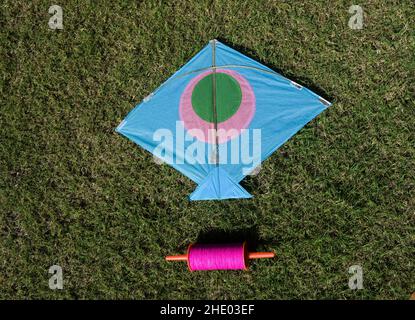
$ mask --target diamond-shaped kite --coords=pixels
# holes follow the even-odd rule
[[[135,107],[121,123],[116,130],[167,163],[199,185],[190,196],[190,200],[207,200],[252,197],[239,183],[239,182],[307,123],[328,107],[330,103],[310,90],[284,77],[267,67],[216,40],[212,40],[203,49],[156,90]]]

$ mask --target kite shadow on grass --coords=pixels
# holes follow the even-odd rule
[[[335,101],[335,96],[326,92],[319,86],[315,84],[309,79],[305,77],[297,77],[291,74],[287,74],[275,65],[266,62],[258,56],[256,55],[254,51],[247,47],[239,45],[228,40],[223,38],[217,38],[220,42],[237,50],[242,53],[248,57],[257,61],[271,69],[275,71],[284,77],[293,81],[311,90],[319,95],[329,101]],[[239,183],[250,193],[254,193],[259,187],[259,183],[257,175],[248,175]]]
[[[247,47],[236,44],[223,38],[216,38],[221,42],[226,45],[231,47],[240,52],[246,56],[261,63],[262,64],[278,73],[284,77],[293,81],[309,89],[325,99],[332,102],[335,101],[335,96],[327,93],[319,86],[315,84],[309,79],[305,77],[297,77],[294,75],[286,73],[275,65],[268,63],[255,54],[255,51]]]

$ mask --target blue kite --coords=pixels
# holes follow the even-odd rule
[[[190,196],[190,200],[215,200],[253,197],[238,183],[247,175],[251,173],[276,150],[306,124],[331,105],[328,101],[306,88],[286,78],[269,68],[225,45],[216,40],[212,40],[200,52],[132,110],[115,130],[120,133],[179,171],[199,185]]]

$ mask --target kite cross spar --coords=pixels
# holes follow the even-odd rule
[[[217,200],[235,198],[248,198],[252,196],[238,183],[306,124],[331,105],[328,101],[306,88],[286,78],[269,68],[229,47],[216,40],[211,40],[206,46],[156,90],[134,108],[115,130],[120,133],[167,163],[195,182],[198,186],[190,196],[190,200]]]

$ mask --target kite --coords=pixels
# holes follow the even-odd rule
[[[306,88],[284,77],[266,66],[215,40],[211,40],[202,50],[158,88],[132,110],[115,130],[120,133],[174,168],[199,185],[190,196],[190,200],[215,200],[253,197],[239,183],[245,176],[250,174],[277,149],[305,125],[331,105],[328,101]]]

